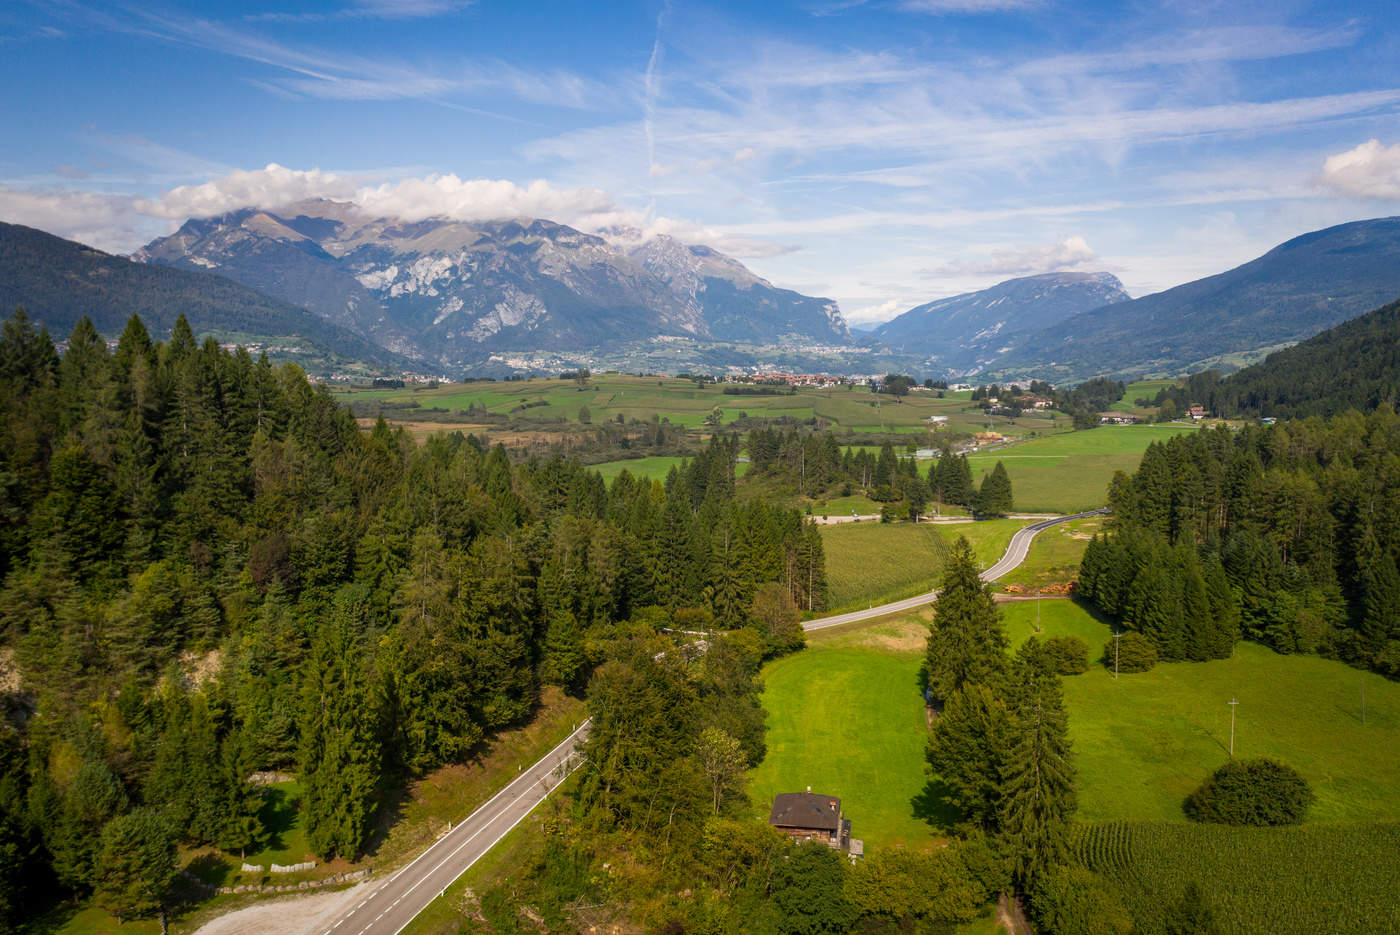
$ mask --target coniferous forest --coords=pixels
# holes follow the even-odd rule
[[[1080,569],[1079,591],[1110,616],[1148,637],[1163,660],[1227,657],[1240,635],[1284,652],[1320,653],[1395,677],[1400,674],[1400,583],[1395,564],[1400,551],[1400,418],[1385,404],[1364,416],[1353,410],[1326,420],[1317,417],[1272,425],[1210,430],[1150,446],[1134,476],[1117,476],[1109,492],[1116,531],[1090,542]]]
[[[19,706],[0,729],[0,922],[68,896],[88,897],[118,912],[163,912],[177,844],[210,844],[236,854],[261,842],[260,794],[247,778],[257,771],[295,770],[304,785],[303,814],[312,848],[322,857],[358,855],[384,795],[411,775],[467,757],[482,738],[530,716],[544,683],[579,691],[587,677],[625,695],[643,675],[682,755],[761,757],[762,723],[752,681],[760,659],[801,642],[796,609],[821,610],[826,596],[821,538],[796,512],[735,496],[736,440],[719,436],[662,484],[621,475],[610,487],[578,463],[559,459],[518,462],[466,435],[435,436],[420,446],[381,421],[368,432],[296,368],[198,343],[183,316],[161,344],[133,317],[112,351],[85,318],[75,328],[63,353],[20,312],[5,323],[0,343],[0,634],[0,677]],[[676,675],[675,698],[653,673],[681,667],[636,648],[672,625],[741,627],[740,648],[711,654],[706,675]],[[636,801],[638,777],[619,762],[622,777],[595,794],[625,820],[655,821]],[[718,778],[703,799],[719,811],[729,788]]]

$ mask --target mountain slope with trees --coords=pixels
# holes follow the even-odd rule
[[[1285,242],[1259,258],[1228,271],[1144,297],[1078,314],[1055,326],[1027,335],[987,370],[1009,374],[1025,372],[1057,382],[1070,382],[1098,375],[1183,374],[1199,369],[1214,357],[1295,343],[1400,297],[1400,216],[1354,222],[1312,232]]]
[[[1316,415],[1330,417],[1350,409],[1368,413],[1382,405],[1400,406],[1400,302],[1395,302],[1321,333],[1299,344],[1268,356],[1265,360],[1223,378],[1211,370],[1187,378],[1181,394],[1223,417],[1253,417],[1298,418]]]
[[[81,318],[88,317],[101,335],[118,335],[134,314],[159,335],[169,334],[179,315],[184,314],[200,332],[227,332],[271,338],[298,336],[329,353],[350,360],[366,361],[393,372],[421,366],[303,309],[202,269],[180,270],[137,263],[27,227],[0,222],[0,307],[6,315],[21,306],[31,318],[59,336],[70,333]]]

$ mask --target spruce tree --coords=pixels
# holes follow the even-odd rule
[[[365,653],[360,637],[361,617],[367,590],[361,585],[348,585],[336,595],[334,612],[314,638],[303,692],[301,778],[304,785],[303,814],[311,850],[325,858],[357,856],[375,811],[373,801],[380,774],[380,751],[376,735],[378,707],[371,680],[364,663]]]
[[[1069,854],[1069,820],[1076,806],[1074,773],[1060,681],[1043,646],[1032,636],[1018,652],[1010,680],[1012,688],[1009,706],[1012,720],[1012,735],[1003,766],[1000,835],[1012,858],[1014,878],[1023,889],[1029,887],[1039,873],[1067,861]]]
[[[998,684],[1005,669],[1007,640],[1002,628],[1001,615],[994,602],[990,588],[981,580],[974,553],[966,538],[960,536],[949,556],[939,595],[934,603],[935,616],[930,628],[926,652],[926,670],[932,695],[939,704],[950,698],[956,690],[968,683]]]
[[[984,517],[1004,517],[1013,511],[1013,497],[1010,479],[1002,462],[998,461],[990,474],[984,479],[977,497],[977,512]]]

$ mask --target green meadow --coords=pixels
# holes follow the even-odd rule
[[[872,846],[921,846],[934,841],[932,828],[919,814],[925,784],[924,759],[926,724],[919,678],[923,646],[922,627],[903,618],[842,633],[811,635],[807,649],[768,664],[763,671],[763,700],[768,726],[766,759],[750,772],[748,792],[757,816],[766,816],[776,793],[806,790],[841,798],[845,815],[852,820],[852,835]]]
[[[1003,462],[1012,482],[1015,507],[1019,511],[1068,513],[1094,509],[1105,504],[1108,485],[1117,470],[1132,471],[1136,469],[1146,448],[1154,441],[1164,441],[1174,436],[1196,430],[1190,426],[1170,424],[1164,425],[1110,426],[1078,432],[1036,438],[1003,448],[969,455],[975,482],[979,485],[999,460]]]
[[[1235,711],[1235,756],[1274,757],[1299,770],[1318,797],[1309,814],[1309,822],[1400,820],[1400,685],[1317,656],[1281,655],[1254,643],[1240,643],[1230,659],[1198,663],[1163,663],[1146,672],[1117,677],[1102,664],[1063,681],[1079,775],[1081,820],[1184,820],[1180,803],[1210,773],[1229,758],[1232,698],[1239,702]],[[1050,599],[1003,604],[1008,634],[1016,644],[1034,632],[1037,602],[1043,636],[1074,635],[1085,640],[1096,658],[1111,637],[1111,629],[1074,601]],[[1366,720],[1361,717],[1362,682],[1365,686]]]

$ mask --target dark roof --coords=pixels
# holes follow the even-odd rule
[[[786,793],[776,795],[770,817],[770,825],[779,827],[833,831],[839,830],[841,818],[841,800],[835,797],[809,793]]]

